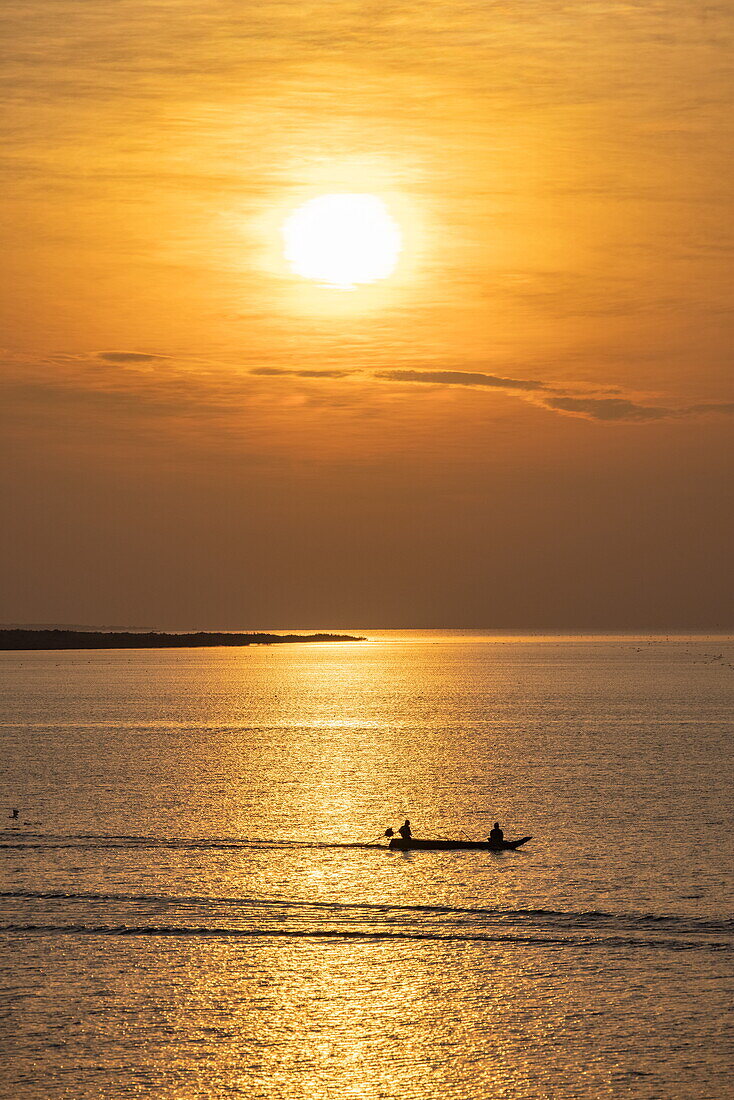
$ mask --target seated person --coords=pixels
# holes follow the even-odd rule
[[[412,833],[410,825],[410,822],[407,818],[404,823],[398,830],[399,834],[404,840],[408,840],[412,838]]]
[[[501,846],[504,840],[504,834],[498,822],[495,822],[488,839],[490,843],[497,846]]]

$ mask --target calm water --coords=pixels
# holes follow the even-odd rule
[[[497,639],[388,636],[363,644],[204,651],[0,654],[2,773],[0,851],[1,1053],[6,1096],[40,1098],[145,1097],[395,1098],[725,1097],[732,1087],[732,986],[734,927],[731,824],[734,645],[730,639]],[[408,815],[417,834],[485,836],[498,816],[507,834],[535,836],[517,853],[390,853],[374,839]],[[13,804],[22,807],[17,825],[6,818]]]

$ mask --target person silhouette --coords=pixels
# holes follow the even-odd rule
[[[504,834],[498,822],[495,822],[488,839],[491,845],[498,847],[502,846],[504,839]]]
[[[412,838],[412,833],[409,819],[405,819],[404,823],[398,830],[399,834],[404,840],[408,840]]]

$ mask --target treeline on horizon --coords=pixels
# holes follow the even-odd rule
[[[90,631],[55,629],[42,630],[24,629],[1,629],[0,634],[0,650],[108,649],[213,647],[218,646],[238,647],[253,645],[266,645],[301,642],[361,641],[365,638],[347,635],[320,633],[305,635],[292,634],[195,632],[189,633],[134,632],[120,631]]]

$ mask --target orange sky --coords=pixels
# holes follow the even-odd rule
[[[731,278],[731,9],[724,3],[440,0],[411,3],[153,0],[92,4],[76,0],[10,0],[4,9],[6,132],[3,148],[3,492],[9,507],[1,566],[4,620],[173,627],[460,626],[527,628],[731,628],[732,493]],[[351,291],[322,287],[292,274],[282,256],[280,226],[301,201],[332,191],[380,196],[404,232],[404,252],[390,279]]]

